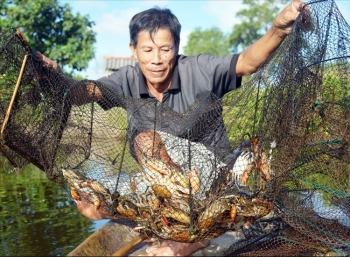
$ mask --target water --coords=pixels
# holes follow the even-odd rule
[[[29,165],[19,172],[10,172],[9,167],[2,169],[4,161],[0,155],[0,256],[65,256],[95,231],[106,223],[109,220],[95,221],[91,221],[79,213],[69,194],[56,184],[48,180],[43,172],[32,165]],[[342,210],[334,206],[329,206],[325,204],[321,193],[316,193],[309,200],[315,211],[322,217],[330,219],[336,219],[342,224],[349,227],[350,223],[349,216],[344,214]]]
[[[65,256],[70,252],[96,230],[106,223],[109,220],[104,220],[95,222],[88,219],[79,213],[69,194],[56,184],[48,180],[45,174],[34,166],[30,165],[26,166],[22,171],[16,172],[10,172],[8,167],[3,169],[4,160],[0,157],[0,256]]]

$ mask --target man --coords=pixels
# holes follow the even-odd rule
[[[189,57],[178,55],[179,50],[181,26],[176,17],[167,9],[153,8],[135,15],[130,22],[130,48],[134,56],[139,61],[136,66],[123,67],[108,77],[104,77],[99,80],[106,85],[117,94],[139,98],[154,98],[180,113],[185,112],[189,106],[195,102],[202,93],[211,92],[220,97],[230,91],[240,87],[242,76],[254,73],[279,45],[290,32],[291,28],[303,5],[299,0],[295,0],[284,8],[277,17],[272,26],[266,34],[240,54],[234,54],[217,58],[205,55]],[[155,156],[170,165],[176,165],[166,150],[161,135],[150,130],[135,134],[134,140],[134,154],[140,164],[144,156]],[[170,241],[163,241],[159,247],[154,246],[148,249],[149,255],[158,256],[185,256],[208,244],[208,240],[193,244],[181,243]],[[100,212],[96,211],[92,204],[84,202],[77,202],[77,206],[82,214],[92,219],[114,218],[100,208]],[[93,87],[87,86],[87,90],[83,92],[86,97],[95,95],[103,107],[104,93],[98,89],[93,92]],[[77,95],[75,98],[72,91],[74,104],[82,104]],[[54,62],[46,59],[47,64],[55,66]]]

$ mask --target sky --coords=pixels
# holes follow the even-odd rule
[[[225,33],[229,33],[234,25],[240,22],[236,17],[236,13],[244,7],[241,0],[151,0],[149,1],[145,0],[59,0],[60,4],[68,3],[72,8],[74,14],[88,15],[90,20],[95,22],[93,29],[96,33],[95,54],[95,58],[90,61],[87,70],[81,73],[84,78],[93,79],[97,79],[104,76],[106,61],[104,56],[128,57],[132,56],[129,47],[129,36],[128,25],[130,20],[136,13],[156,6],[169,8],[178,18],[182,26],[181,34],[180,53],[184,53],[182,48],[186,45],[188,35],[196,28],[208,29],[214,26],[218,27]],[[346,21],[350,24],[350,0],[334,0]],[[281,11],[286,4],[280,5]]]

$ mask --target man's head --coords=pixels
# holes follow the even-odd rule
[[[148,88],[154,96],[160,99],[163,92],[168,89],[171,83],[172,72],[175,65],[176,57],[178,53],[180,40],[180,35],[181,26],[175,16],[167,9],[152,8],[137,14],[132,19],[129,24],[131,41],[130,44],[130,48],[135,58],[137,58],[140,68],[146,80]]]
[[[156,7],[144,11],[137,14],[132,18],[129,25],[130,39],[130,44],[136,47],[138,40],[139,33],[142,31],[148,32],[151,38],[152,38],[155,33],[160,29],[169,29],[170,32],[174,40],[175,45],[178,52],[180,42],[180,38],[181,26],[176,16],[172,14],[170,10],[165,8],[163,9]]]

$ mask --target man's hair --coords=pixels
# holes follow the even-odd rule
[[[166,8],[162,9],[158,7],[153,8],[149,9],[134,15],[129,24],[130,38],[130,43],[135,46],[137,45],[138,37],[139,32],[144,31],[148,31],[153,41],[153,35],[160,29],[169,29],[174,40],[175,45],[178,50],[179,48],[180,40],[180,36],[181,26],[177,18],[170,10]]]

